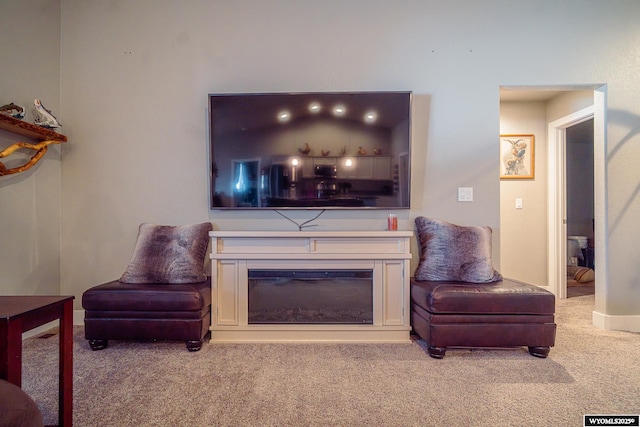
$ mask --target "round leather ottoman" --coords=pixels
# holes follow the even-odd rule
[[[0,380],[0,427],[30,427],[43,426],[43,420],[40,412],[35,402],[21,389],[15,385],[4,380]]]

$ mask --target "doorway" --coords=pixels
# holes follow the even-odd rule
[[[398,186],[399,190],[398,199],[398,206],[409,206],[409,195],[410,187],[409,183],[407,179],[410,175],[409,165],[410,161],[409,152],[403,152],[399,154],[398,177]]]
[[[567,242],[565,171],[565,147],[566,129],[593,118],[594,142],[593,162],[594,166],[594,196],[593,233],[595,243],[594,257],[600,268],[595,269],[595,296],[597,304],[601,304],[606,286],[606,212],[605,172],[606,168],[605,133],[606,86],[594,86],[588,87],[501,87],[501,133],[513,131],[535,133],[537,138],[536,158],[540,165],[534,179],[518,182],[518,190],[511,190],[517,183],[501,183],[501,269],[509,275],[544,288],[554,293],[558,299],[566,298]],[[524,240],[533,256],[518,258],[510,257],[510,252],[515,252]],[[517,203],[514,210],[513,198],[524,196],[525,206],[519,210]],[[514,219],[522,218],[518,228],[513,226]]]
[[[593,137],[594,129],[594,121],[592,117],[587,120],[571,126],[565,129],[566,153],[566,181],[565,185],[567,229],[567,274],[566,278],[567,298],[594,294],[595,290],[594,227],[594,143]]]
[[[606,222],[606,172],[605,129],[606,87],[602,86],[594,90],[593,105],[570,114],[548,124],[548,243],[548,285],[557,298],[567,298],[566,280],[567,272],[567,234],[566,181],[566,129],[577,124],[593,120],[593,196],[594,204],[592,226],[595,245],[593,255],[598,265],[594,272],[595,279],[594,290],[597,307],[599,298],[604,298],[603,292],[606,287],[606,253],[607,239],[605,226]]]

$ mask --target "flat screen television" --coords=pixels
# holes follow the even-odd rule
[[[411,92],[386,92],[209,94],[209,101],[211,177],[210,181],[211,209],[406,209],[410,207]]]

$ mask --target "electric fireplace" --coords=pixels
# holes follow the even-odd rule
[[[248,270],[248,324],[373,324],[373,270],[305,270]]]
[[[412,231],[302,231],[210,231],[211,245],[212,293],[211,342],[409,342],[411,326],[409,316],[410,239],[413,235]]]

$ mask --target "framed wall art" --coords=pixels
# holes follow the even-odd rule
[[[500,136],[500,153],[501,157],[500,164],[500,179],[534,179],[535,156],[534,155],[535,143],[533,134],[505,134]]]

